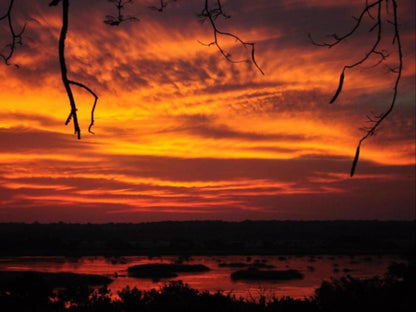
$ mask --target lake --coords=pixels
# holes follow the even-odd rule
[[[248,299],[257,298],[263,294],[266,298],[288,296],[295,298],[301,298],[312,296],[323,280],[328,280],[332,277],[338,278],[347,274],[359,278],[366,278],[384,274],[388,266],[393,262],[400,262],[400,258],[393,256],[349,256],[343,255],[295,256],[291,255],[283,256],[195,256],[185,259],[174,256],[167,256],[150,258],[145,256],[130,256],[113,258],[101,257],[86,257],[72,258],[55,256],[51,257],[6,257],[0,258],[0,271],[19,271],[64,272],[105,275],[113,279],[109,286],[113,294],[127,286],[136,287],[142,290],[156,289],[171,280],[181,280],[192,288],[214,292],[221,291],[225,294],[231,293],[238,297],[243,297]],[[210,271],[201,273],[179,273],[179,277],[155,281],[148,279],[141,279],[128,276],[127,271],[128,266],[155,263],[173,263],[179,261],[188,264],[202,264],[210,268]],[[230,278],[231,273],[245,268],[229,267],[233,262],[235,266],[252,265],[273,267],[274,270],[286,270],[293,269],[302,272],[305,278],[286,281],[235,281]]]

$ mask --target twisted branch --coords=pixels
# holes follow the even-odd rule
[[[26,23],[19,32],[16,32],[13,25],[12,20],[12,12],[14,1],[15,0],[10,0],[9,6],[7,11],[6,14],[0,17],[0,21],[7,19],[7,21],[9,29],[11,36],[11,42],[4,47],[9,48],[9,49],[8,53],[4,54],[0,51],[0,56],[3,60],[6,65],[10,65],[10,62],[9,62],[13,55],[15,51],[16,47],[16,45],[21,45],[23,44],[22,39],[22,35],[24,32],[26,27]],[[17,63],[15,66],[18,67]]]
[[[214,36],[214,40],[207,44],[200,42],[202,44],[206,46],[216,46],[220,53],[224,56],[226,60],[232,63],[240,63],[249,61],[259,70],[262,75],[264,75],[264,73],[257,63],[255,59],[255,43],[250,42],[246,42],[241,39],[236,35],[232,33],[226,32],[219,30],[216,24],[217,18],[221,16],[226,19],[230,18],[230,15],[228,15],[224,12],[222,7],[221,0],[216,0],[216,7],[211,8],[209,4],[209,0],[205,0],[204,8],[198,16],[202,22],[208,20],[213,30]],[[250,60],[233,60],[232,55],[225,50],[221,45],[218,40],[218,35],[223,35],[235,39],[239,43],[246,49],[250,49]]]
[[[59,41],[59,58],[61,73],[62,80],[70,103],[71,110],[69,115],[66,120],[65,125],[67,125],[72,119],[74,124],[74,131],[79,140],[81,137],[81,132],[78,120],[76,103],[73,94],[71,87],[71,84],[78,86],[85,89],[92,94],[95,98],[94,104],[91,113],[91,122],[88,129],[92,134],[91,128],[94,123],[94,113],[96,105],[98,98],[96,94],[89,88],[83,84],[78,82],[72,81],[68,79],[66,63],[65,56],[65,45],[66,35],[68,30],[69,14],[69,0],[55,0],[48,5],[52,6],[56,6],[62,1],[62,26]]]
[[[382,28],[382,5],[385,1],[386,8],[385,9],[387,16],[390,10],[388,4],[389,0],[379,0],[369,4],[366,0],[366,5],[357,19],[356,17],[356,23],[351,30],[341,37],[336,34],[329,35],[333,38],[333,42],[315,42],[309,33],[308,36],[314,45],[331,48],[337,45],[353,35],[358,30],[365,15],[377,22],[370,28],[369,33],[377,29],[376,40],[370,48],[361,59],[349,65],[345,65],[342,69],[339,82],[338,87],[334,95],[330,101],[331,104],[335,102],[342,90],[345,73],[345,71],[361,65],[367,61],[373,55],[379,56],[379,60],[372,68],[382,63],[389,55],[386,50],[378,49],[383,35]],[[398,27],[397,6],[397,0],[391,0],[393,4],[393,22],[389,22],[394,26],[394,34],[392,44],[394,45],[398,55],[398,67],[390,70],[396,75],[391,103],[385,112],[378,114],[373,113],[371,117],[367,116],[368,121],[374,125],[362,128],[360,128],[366,132],[364,136],[359,140],[350,173],[351,178],[354,174],[359,157],[361,144],[369,137],[375,135],[376,131],[385,118],[391,113],[395,105],[398,91],[398,87],[401,76],[403,64],[402,49]],[[377,14],[375,18],[370,11],[373,7],[377,7]]]

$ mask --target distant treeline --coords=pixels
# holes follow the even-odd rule
[[[178,255],[231,254],[394,254],[407,253],[415,245],[415,222],[409,221],[253,221],[233,222],[211,221],[191,221],[187,222],[162,222],[131,224],[110,223],[106,224],[78,224],[58,223],[46,224],[0,223],[0,256],[13,255],[64,255],[68,256],[99,255],[163,255],[174,254]]]

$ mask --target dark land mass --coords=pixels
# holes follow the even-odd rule
[[[239,270],[231,274],[231,278],[234,280],[250,280],[254,281],[267,280],[271,280],[280,281],[296,279],[302,279],[304,276],[300,271],[296,270],[259,270],[255,268],[250,268],[243,270]]]
[[[21,285],[33,285],[42,288],[45,284],[53,288],[67,287],[94,286],[106,285],[112,282],[112,279],[104,276],[91,274],[61,273],[55,273],[31,271],[0,271],[0,288],[13,287],[12,284],[16,287],[21,287]]]
[[[320,254],[399,254],[408,253],[415,244],[415,221],[253,221],[233,222],[211,221],[190,221],[188,222],[162,222],[131,224],[112,223],[108,224],[76,224],[60,223],[46,224],[0,223],[0,256],[39,255],[85,256],[92,255],[114,256],[125,255],[195,255],[274,254],[278,255],[293,254],[303,255]]]
[[[190,265],[186,264],[162,264],[150,264],[138,265],[132,266],[128,268],[128,272],[129,276],[140,278],[169,278],[176,277],[179,275],[176,273],[193,273],[206,272],[210,270],[207,266],[199,264]]]

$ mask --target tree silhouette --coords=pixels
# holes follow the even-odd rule
[[[360,129],[366,132],[360,139],[358,143],[350,174],[354,175],[360,152],[361,145],[366,139],[375,134],[381,124],[392,111],[396,103],[398,88],[403,66],[403,57],[399,29],[399,24],[397,10],[397,0],[377,0],[370,3],[365,0],[365,4],[359,16],[355,18],[355,23],[350,31],[342,35],[334,33],[330,35],[332,41],[316,42],[309,33],[310,40],[314,45],[331,48],[341,44],[349,38],[354,36],[362,26],[363,19],[368,18],[374,21],[373,25],[368,31],[374,36],[374,42],[365,52],[363,57],[344,66],[341,72],[338,87],[330,102],[331,104],[335,102],[341,93],[346,72],[368,62],[370,57],[375,56],[379,58],[378,62],[372,66],[377,66],[384,62],[391,53],[381,48],[382,38],[390,36],[387,30],[382,26],[387,23],[391,24],[393,29],[392,41],[393,49],[397,56],[397,66],[388,68],[396,75],[391,102],[389,106],[383,113],[367,115],[367,121],[372,125]],[[239,36],[233,33],[222,31],[217,25],[217,18],[229,19],[230,15],[224,12],[221,0],[201,0],[204,6],[198,16],[201,22],[208,22],[213,32],[213,40],[208,43],[199,42],[206,46],[215,46],[223,57],[228,61],[234,63],[249,62],[264,76],[263,71],[256,61],[255,56],[255,43],[242,40]],[[91,110],[91,119],[88,131],[92,133],[91,129],[94,124],[94,113],[98,98],[95,92],[83,83],[74,81],[69,79],[65,59],[65,41],[68,30],[69,16],[69,6],[70,0],[52,0],[48,6],[62,6],[62,25],[59,40],[59,60],[62,79],[70,104],[70,112],[65,124],[69,124],[72,120],[75,133],[80,140],[81,132],[77,115],[77,106],[70,86],[75,86],[85,89],[94,97],[94,103]],[[0,56],[6,65],[11,65],[10,61],[16,51],[17,45],[22,45],[22,38],[26,25],[21,26],[20,31],[16,31],[12,16],[14,0],[10,0],[7,12],[0,17],[0,21],[7,20],[10,37],[10,43],[6,45],[6,53],[1,52]],[[116,14],[105,16],[104,23],[110,26],[118,26],[124,22],[139,21],[138,17],[122,14],[127,5],[133,4],[134,0],[109,0],[117,9]],[[234,40],[249,52],[249,57],[245,59],[235,59],[220,43],[219,37],[225,37]],[[148,8],[161,12],[165,10],[169,3],[177,0],[159,0],[159,4]]]

